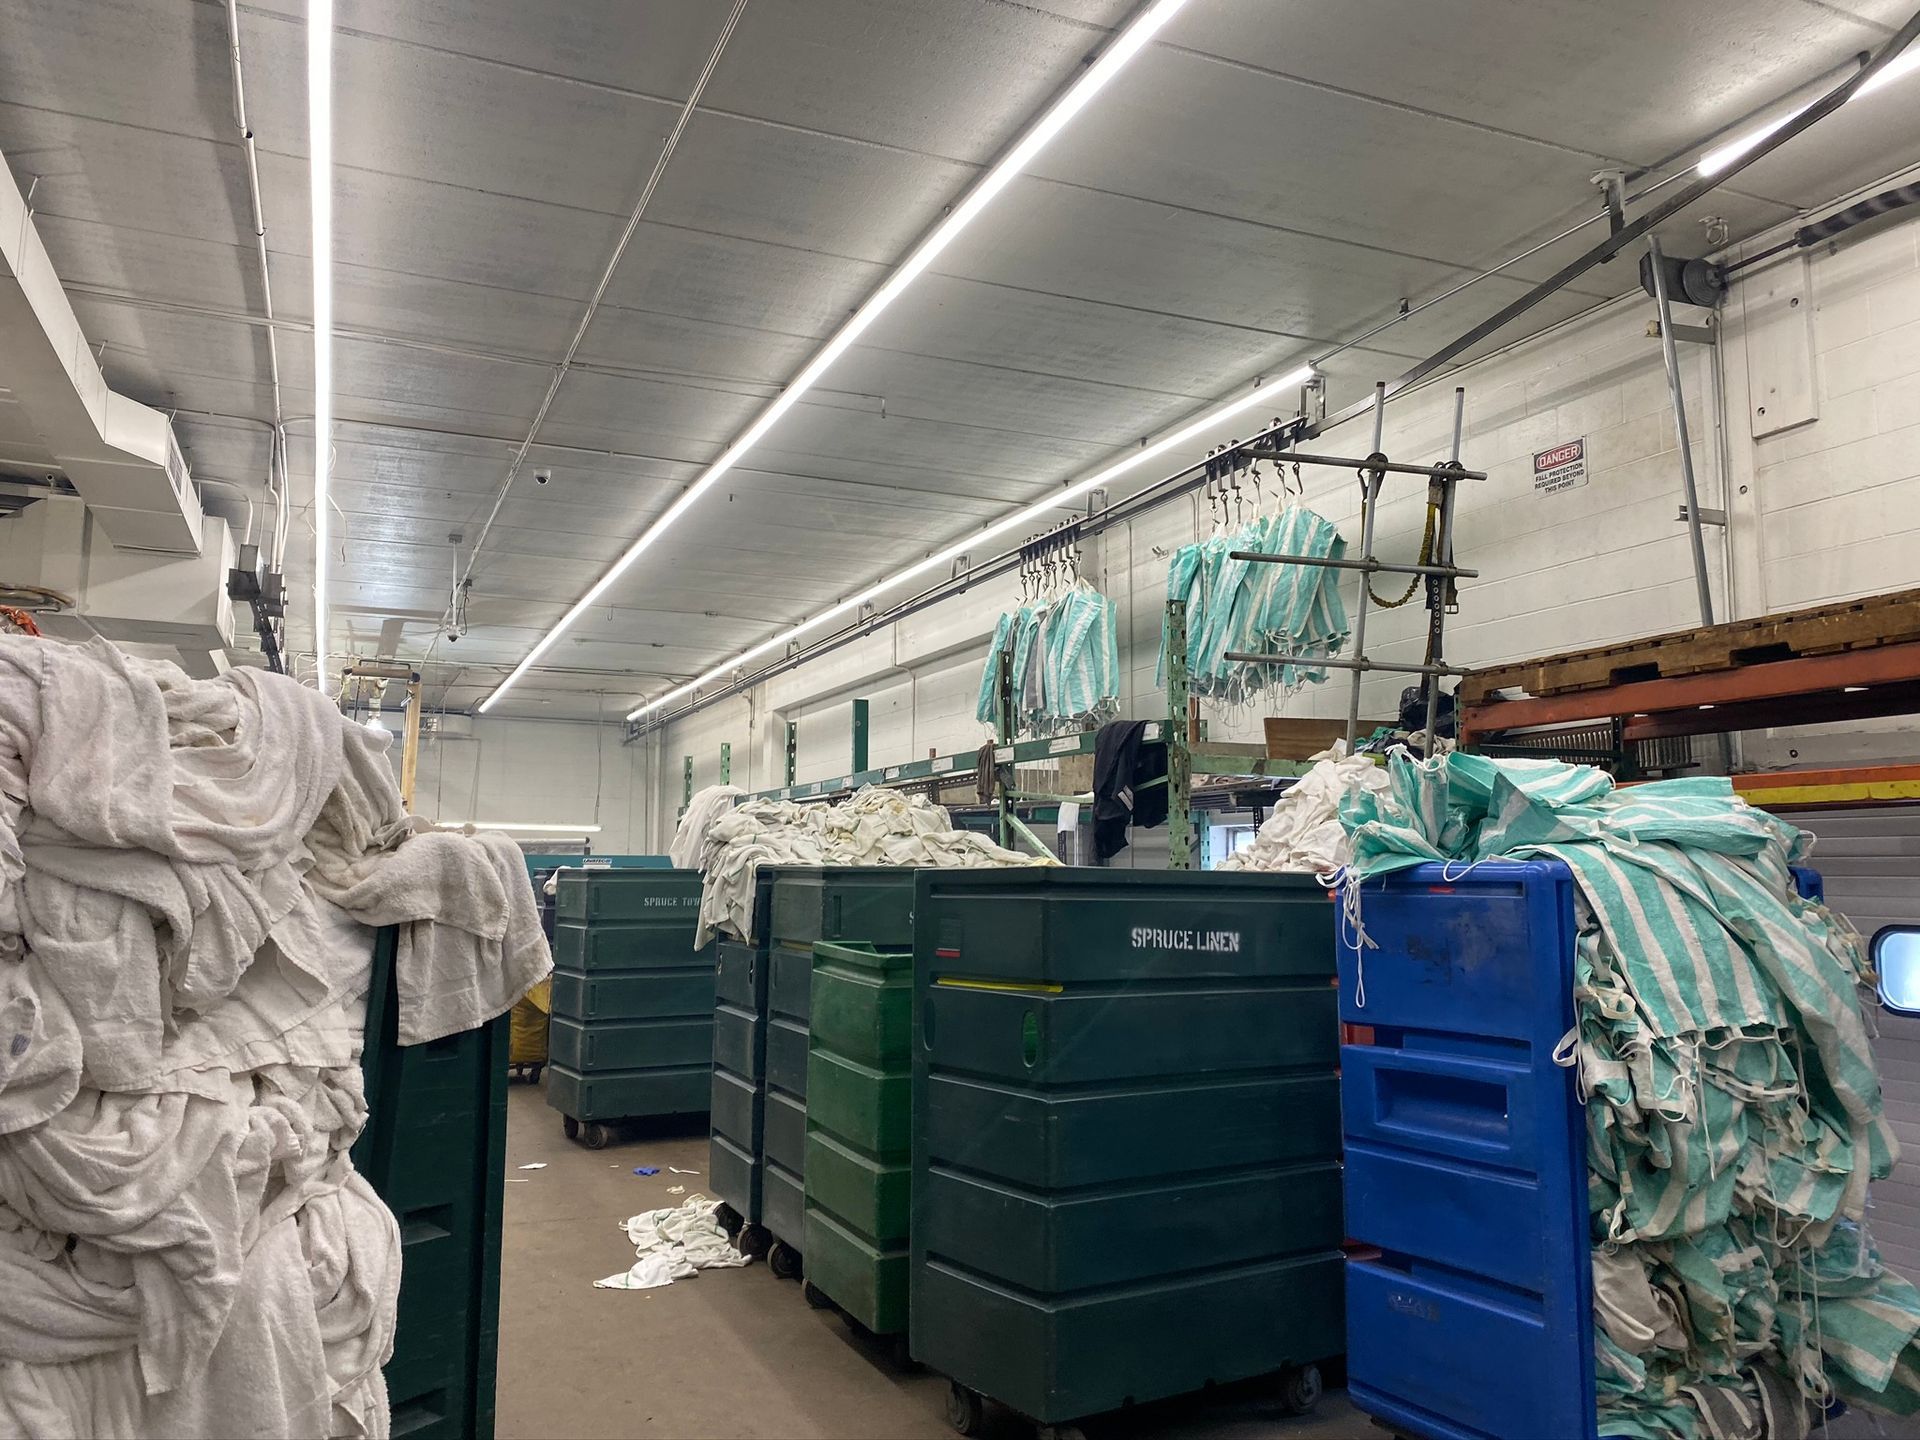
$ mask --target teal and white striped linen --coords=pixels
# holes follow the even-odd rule
[[[1093,727],[1117,713],[1119,688],[1116,606],[1082,579],[1045,605],[1029,606],[1001,615],[988,650],[978,690],[976,717],[983,725],[996,723],[1000,655],[1010,655],[1015,727],[1025,733],[1042,734]]]
[[[1179,548],[1169,562],[1167,595],[1186,602],[1189,683],[1194,695],[1238,702],[1272,686],[1288,690],[1327,679],[1326,667],[1311,665],[1249,665],[1224,659],[1231,652],[1286,653],[1320,660],[1337,654],[1348,636],[1347,614],[1338,589],[1339,570],[1318,566],[1278,564],[1231,559],[1232,552],[1341,558],[1346,544],[1332,524],[1305,506],[1292,503],[1273,515],[1261,516],[1232,532]],[[1169,639],[1164,628],[1157,681],[1165,688]]]
[[[1576,1053],[1588,1124],[1589,1195],[1596,1265],[1596,1354],[1600,1434],[1650,1440],[1731,1440],[1805,1422],[1779,1409],[1839,1397],[1903,1415],[1920,1411],[1920,1293],[1882,1267],[1863,1229],[1867,1182],[1890,1173],[1898,1147],[1885,1117],[1861,999],[1870,977],[1855,934],[1833,911],[1796,896],[1789,869],[1809,848],[1801,831],[1739,799],[1724,778],[1692,778],[1617,790],[1603,772],[1550,760],[1496,760],[1460,753],[1419,762],[1402,751],[1390,760],[1388,789],[1349,796],[1341,813],[1355,849],[1349,884],[1424,861],[1551,858],[1567,863],[1577,882]],[[1619,1324],[1618,1316],[1665,1304],[1680,1320],[1687,1344]]]

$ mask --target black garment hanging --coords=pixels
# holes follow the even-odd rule
[[[1129,825],[1151,828],[1165,822],[1169,807],[1166,746],[1143,743],[1147,721],[1112,721],[1102,727],[1096,736],[1093,815],[1096,857],[1104,861],[1127,847]],[[1143,790],[1144,783],[1155,779],[1163,782]]]

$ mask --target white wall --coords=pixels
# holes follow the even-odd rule
[[[643,747],[623,745],[621,727],[599,723],[475,717],[471,722],[452,718],[446,733],[423,733],[414,800],[415,813],[443,823],[469,820],[602,826],[589,837],[594,854],[650,853],[646,838]],[[401,753],[397,739],[391,754],[397,770]]]
[[[1464,461],[1490,479],[1462,484],[1456,534],[1458,560],[1482,575],[1461,585],[1460,613],[1449,622],[1448,660],[1470,665],[1513,660],[1698,624],[1672,414],[1658,340],[1648,334],[1654,302],[1636,293],[1419,389],[1389,406],[1384,448],[1396,458],[1432,461],[1447,456],[1455,383],[1468,387]],[[1716,384],[1708,346],[1680,347],[1702,506],[1730,510],[1729,528],[1706,535],[1716,618],[1727,619],[1920,584],[1920,223],[1895,223],[1813,254],[1806,262],[1817,420],[1762,440],[1751,438],[1749,390],[1778,366],[1760,354],[1753,284],[1741,280],[1719,316],[1724,377]],[[784,720],[800,723],[798,780],[832,777],[848,770],[851,699],[870,699],[872,765],[971,748],[986,738],[972,711],[987,640],[1013,586],[993,582],[653,735],[645,747],[661,757],[652,836],[663,845],[680,802],[682,755],[694,755],[697,787],[716,779],[720,743],[732,744],[734,783],[761,789],[780,784]],[[1178,501],[1089,544],[1087,574],[1122,606],[1123,715],[1161,715],[1166,700],[1154,683],[1168,552],[1200,534],[1207,521],[1198,500]],[[1912,720],[1745,739],[1748,764],[1801,764],[1913,752]],[[1383,556],[1413,558],[1424,516],[1424,483],[1390,480],[1376,547]],[[1215,738],[1258,738],[1259,714],[1344,714],[1344,682],[1211,720]],[[1580,435],[1587,439],[1591,483],[1560,494],[1534,493],[1531,454]],[[1419,660],[1426,619],[1418,601],[1371,617],[1367,650],[1377,658]],[[1349,473],[1306,471],[1307,501],[1358,542],[1358,483]],[[1358,456],[1370,449],[1370,421],[1332,429],[1313,448]],[[1364,688],[1364,714],[1391,715],[1405,678],[1378,677]]]

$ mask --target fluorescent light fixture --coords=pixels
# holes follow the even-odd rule
[[[469,828],[485,831],[513,831],[548,834],[598,834],[602,828],[599,824],[567,824],[479,821],[436,821],[443,828]]]
[[[326,693],[329,619],[327,598],[330,536],[329,480],[333,413],[332,366],[332,97],[333,0],[308,0],[308,90],[313,292],[314,404],[315,441],[313,486],[315,643],[319,690]]]
[[[749,452],[932,263],[1153,38],[1188,0],[1153,0],[952,210],[712,464],[648,527],[477,708],[483,714],[509,690],[583,613],[591,609],[646,550]]]
[[[1037,502],[1013,512],[830,607],[628,713],[626,720],[635,720],[737,670],[743,666],[832,621],[857,612],[860,607],[899,584],[947,566],[985,542],[1043,520],[1088,493],[1165,454],[1213,434],[1217,427],[1280,393],[1306,383],[1315,373],[1309,364],[1295,370],[1216,407],[1151,444]]]
[[[1699,160],[1696,169],[1701,176],[1711,176],[1722,172],[1807,110],[1813,102],[1809,101],[1764,124],[1735,140],[1708,152]],[[1897,56],[1856,90],[1846,103],[1850,104],[1920,69],[1920,44],[1915,44]]]

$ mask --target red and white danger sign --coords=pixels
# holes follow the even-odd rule
[[[1540,494],[1552,494],[1587,484],[1589,479],[1585,454],[1585,440],[1584,436],[1533,454],[1534,489]]]

